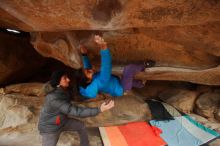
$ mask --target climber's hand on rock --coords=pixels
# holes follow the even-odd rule
[[[109,103],[103,102],[100,107],[101,112],[107,111],[108,110],[114,107],[114,101],[112,100],[108,102]]]
[[[95,35],[94,38],[95,43],[97,43],[102,50],[108,49],[107,48],[107,44],[101,36],[97,35]]]

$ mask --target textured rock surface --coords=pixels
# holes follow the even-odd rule
[[[220,139],[218,139],[214,141],[209,144],[209,146],[219,146],[220,144]]]
[[[218,108],[214,114],[216,120],[217,119],[219,122],[220,120],[220,107],[218,107]]]
[[[12,128],[20,125],[27,124],[31,118],[32,118],[33,114],[29,109],[29,108],[24,106],[18,105],[16,105],[7,110],[7,114],[6,112],[5,115],[4,123],[1,128],[7,128],[12,127]]]
[[[5,93],[4,89],[5,90],[4,88],[0,88],[0,95],[6,94]]]
[[[127,30],[120,31],[102,32],[103,36],[109,44],[110,49],[113,57],[113,65],[118,65],[141,62],[147,59],[152,59],[156,61],[156,66],[166,66],[158,68],[145,70],[148,73],[142,73],[138,78],[153,80],[169,80],[186,81],[203,84],[212,85],[220,85],[219,74],[220,70],[219,66],[219,59],[217,53],[211,51],[215,50],[218,51],[219,47],[218,42],[220,35],[216,34],[213,38],[213,40],[208,43],[210,47],[205,44],[193,45],[197,42],[185,42],[181,44],[178,42],[185,38],[182,36],[176,36],[182,39],[174,43],[166,42],[165,40],[161,41],[148,35],[148,31],[147,30],[135,32],[136,30]],[[54,33],[32,33],[32,43],[37,51],[43,55],[55,58],[63,62],[70,67],[77,68],[81,67],[81,60],[77,48],[81,39],[88,46],[90,59],[97,67],[100,64],[99,49],[95,47],[91,40],[93,34],[97,32],[91,31],[86,32],[82,31],[70,31],[72,32]],[[209,34],[216,33],[220,27],[220,24],[214,27],[210,26],[213,31]],[[173,36],[171,32],[168,36],[164,36],[164,38],[169,38]],[[192,29],[192,31],[202,31],[200,30]],[[154,33],[161,34],[159,30]],[[201,38],[205,39],[205,34]],[[206,30],[206,29],[211,30],[207,28],[200,28]],[[212,47],[212,50],[206,49]],[[187,38],[191,36],[190,35],[185,37]]]
[[[86,122],[88,126],[97,127],[97,126],[121,124],[134,121],[143,121],[151,118],[150,110],[149,110],[147,105],[143,100],[138,97],[134,95],[128,95],[122,97],[118,99],[116,99],[115,104],[116,104],[115,108],[110,111],[105,112],[96,117],[88,118],[85,119],[85,123]],[[14,94],[10,94],[0,95],[1,103],[1,111],[5,113],[10,109],[15,106],[15,110],[17,105],[25,106],[26,107],[30,107],[33,111],[35,113],[39,113],[39,110],[44,101],[40,98],[45,98],[43,97],[29,96],[21,94],[13,93]],[[85,106],[96,107],[100,105],[103,100],[98,101],[81,103],[81,106]],[[132,107],[127,106],[128,102]],[[39,118],[37,114],[35,118]],[[31,100],[31,102],[28,101]]]
[[[188,81],[196,83],[211,85],[220,85],[220,81],[214,79],[219,79],[219,70],[218,66],[220,62],[220,45],[219,41],[220,37],[220,18],[219,14],[220,10],[220,3],[218,0],[168,1],[164,0],[154,1],[132,0],[98,0],[68,1],[63,2],[55,1],[42,1],[40,2],[11,0],[13,1],[0,1],[0,24],[4,27],[8,27],[32,32],[32,43],[36,50],[44,56],[51,57],[61,61],[72,68],[80,68],[81,64],[80,57],[77,49],[79,42],[86,43],[89,48],[91,60],[94,64],[98,64],[99,60],[99,51],[90,43],[92,34],[102,34],[108,43],[112,53],[114,65],[125,64],[136,62],[140,62],[147,59],[152,59],[156,61],[158,66],[192,69],[185,72],[179,72],[178,69],[171,74],[163,74],[168,70],[164,70],[161,77],[156,77],[150,80],[171,80],[174,74],[174,80]],[[199,77],[193,74],[199,70]],[[153,76],[158,73],[154,71]],[[147,78],[146,76],[140,78]]]
[[[219,13],[219,7],[220,5],[218,0],[205,0],[197,1],[199,0],[187,1],[183,0],[175,1],[168,1],[164,0],[154,1],[132,0],[101,0],[99,1],[95,0],[67,1],[63,2],[59,1],[22,1],[13,0],[9,1],[1,1],[1,19],[1,23],[5,26],[13,26],[28,31],[55,31],[87,29],[93,30],[104,29],[122,29],[134,27],[145,27],[179,25],[179,26],[186,25],[197,25],[202,23],[219,21],[220,18]]]
[[[0,129],[8,128],[11,127],[15,127],[19,125],[26,124],[27,124],[32,117],[33,115],[31,111],[30,111],[28,107],[21,105],[17,104],[17,101],[15,99],[9,98],[8,99],[7,95],[1,95],[0,98],[1,98],[0,107]]]
[[[37,127],[37,123],[39,116],[39,112],[41,107],[43,103],[44,97],[31,96],[15,93],[10,94],[0,95],[0,145],[21,146],[30,145],[37,146],[41,146],[41,137],[38,132]],[[124,96],[120,98],[116,99],[115,108],[107,112],[103,113],[96,117],[90,118],[83,118],[83,119],[88,127],[93,127],[106,125],[116,125],[130,122],[135,121],[142,121],[151,119],[151,115],[147,105],[143,101],[140,97],[135,95],[131,93],[131,94]],[[66,132],[61,135],[58,146],[64,146],[79,145],[79,138],[75,132]],[[205,125],[220,132],[220,124],[213,119],[208,120],[200,116],[193,114],[190,115],[196,119],[196,120]],[[97,130],[89,128],[89,135],[90,141],[92,146],[101,146],[101,140]],[[179,89],[180,92],[183,98],[190,100],[189,95],[193,95],[192,91],[184,90]],[[99,105],[101,101],[97,101],[95,102],[86,102],[82,104],[84,105],[92,107]],[[220,143],[215,141],[212,145]],[[182,102],[188,105],[188,102]],[[160,92],[160,88],[158,91]],[[172,93],[175,94],[176,92]]]
[[[4,90],[4,93],[8,94],[13,93],[20,93],[26,95],[39,96],[43,94],[42,92],[43,84],[44,83],[20,83],[22,84],[17,84],[6,86]]]
[[[219,85],[220,83],[219,77],[220,75],[220,66],[209,69],[199,70],[188,69],[184,69],[171,67],[156,67],[146,68],[144,72],[137,73],[135,76],[136,79],[157,80],[161,80],[180,81],[185,81],[189,82],[202,84],[209,85]],[[120,75],[122,74],[123,68],[119,67],[113,69],[113,74]]]
[[[216,113],[219,108],[220,99],[219,96],[220,96],[219,93],[205,93],[201,95],[200,95],[196,101],[196,105],[195,110],[199,115],[210,118],[214,118],[214,113]]]
[[[187,113],[193,112],[192,111],[194,107],[194,103],[196,98],[198,94],[197,92],[193,91],[186,90],[180,89],[169,89],[171,90],[166,90],[162,92],[159,96],[159,98],[170,105],[174,106],[175,107],[181,111]]]
[[[52,57],[60,61],[69,66],[77,69],[81,67],[81,59],[77,50],[77,45],[79,44],[75,38],[75,34],[69,32],[63,33],[64,32],[58,33],[59,32],[55,33],[32,33],[32,41],[31,41],[35,49],[41,54],[46,57]]]
[[[10,94],[0,95],[0,145],[21,146],[31,145],[36,146],[41,146],[41,137],[37,129],[37,124],[39,116],[39,112],[41,107],[43,103],[43,97],[28,96],[21,94],[14,93]],[[118,99],[116,99],[116,107],[110,111],[102,113],[99,116],[91,118],[83,118],[83,119],[88,127],[94,127],[108,125],[113,125],[122,124],[135,121],[144,121],[151,118],[150,112],[147,106],[143,101],[134,95],[129,95]],[[75,132],[67,132],[62,134],[58,146],[64,146],[79,145],[79,138]],[[90,141],[92,146],[102,146],[99,134],[96,130],[89,128]],[[84,105],[91,106],[96,106],[100,104],[99,102],[90,102],[88,103],[84,103]],[[133,106],[127,106],[128,104]]]
[[[29,42],[29,38],[28,37],[18,36],[2,32],[0,32],[0,81],[0,85],[5,84],[17,82],[20,82],[32,76],[34,72],[38,70],[42,65],[44,61],[44,58],[37,53],[33,48]]]
[[[175,81],[160,81],[162,80],[155,81],[147,80],[145,87],[141,88],[133,88],[133,92],[134,90],[135,94],[137,94],[144,99],[152,98],[157,99],[159,99],[159,95],[164,92],[173,90],[176,94],[176,91],[181,91],[181,90],[185,91],[189,91],[189,92],[193,91],[198,93],[199,94],[210,91],[212,90],[212,86],[202,85],[195,84],[187,82]]]
[[[128,95],[121,97],[120,97],[117,99],[115,99],[115,107],[109,111],[106,112],[94,117],[83,119],[87,125],[94,127],[102,126],[115,125],[124,124],[129,122],[140,121],[146,121],[151,119],[151,114],[147,104],[140,98],[134,95]],[[101,104],[98,102],[90,102],[92,103],[84,104],[85,105],[92,107],[98,107],[96,106]]]

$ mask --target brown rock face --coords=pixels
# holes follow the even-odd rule
[[[19,36],[15,36],[7,33],[1,32],[0,33],[0,42],[1,40],[0,47],[0,85],[5,84],[9,84],[7,83],[22,81],[28,78],[29,77],[43,65],[44,59],[44,58],[37,53],[33,48],[29,42],[29,41],[28,37]]]
[[[185,90],[181,89],[172,89],[164,91],[158,96],[162,99],[162,100],[170,105],[174,106],[175,107],[181,111],[187,113],[188,113],[192,112],[194,107],[194,103],[198,93],[197,93],[194,91]]]
[[[135,94],[130,94],[122,97],[118,97],[115,99],[115,107],[109,111],[104,112],[99,114],[98,116],[86,118],[82,118],[81,120],[85,121],[86,125],[90,127],[94,127],[114,125],[127,124],[126,123],[138,121],[146,121],[151,119],[151,113],[149,108],[148,107],[147,103]],[[39,108],[40,109],[44,102],[45,98],[42,93],[46,91],[47,93],[54,89],[48,84],[36,83],[25,83],[21,84],[17,84],[4,87],[4,94],[0,95],[0,100],[5,98],[6,100],[6,104],[9,100],[10,105],[14,105],[14,101],[16,101],[21,105],[27,106],[30,107],[30,106],[38,110],[34,113],[38,113]],[[77,103],[72,103],[80,106],[95,107],[99,107],[104,100],[101,96],[98,96],[94,101],[90,101]],[[75,98],[76,94],[74,97]],[[27,102],[30,101],[32,102]],[[130,105],[132,106],[127,106]],[[73,117],[76,118],[78,117]]]
[[[77,50],[77,46],[79,43],[74,33],[67,32],[65,33],[53,32],[55,33],[32,33],[31,35],[32,37],[32,41],[31,41],[35,49],[41,54],[46,57],[51,57],[56,59],[73,68],[77,68],[77,69],[81,67],[81,59],[79,54]]]
[[[118,97],[118,99],[115,99],[115,107],[109,111],[99,114],[98,116],[85,118],[81,119],[82,120],[89,126],[93,127],[108,126],[124,124],[131,122],[140,121],[146,121],[151,119],[152,118],[150,110],[148,107],[148,106],[141,98],[134,95],[126,95],[128,96]],[[90,102],[92,103],[83,104],[90,107],[96,107],[100,105],[100,102]]]
[[[19,125],[26,124],[28,123],[29,119],[31,119],[33,115],[31,111],[25,106],[16,104],[16,100],[11,98],[6,97],[8,96],[1,95],[0,97],[1,101],[0,103],[1,107],[0,118],[0,129],[2,129],[10,127],[15,127]]]
[[[147,59],[152,59],[156,61],[156,66],[165,66],[168,68],[161,68],[149,70],[146,70],[146,73],[142,73],[138,78],[144,78],[150,80],[167,80],[186,81],[203,84],[212,85],[220,85],[219,76],[220,67],[215,67],[219,65],[218,50],[219,46],[215,49],[215,45],[218,44],[218,39],[220,39],[218,35],[216,35],[216,44],[210,43],[208,48],[212,46],[213,50],[205,49],[207,48],[201,49],[207,45],[200,43],[198,46],[194,45],[189,46],[189,45],[197,42],[185,42],[180,45],[178,42],[184,40],[183,35],[176,43],[171,43],[150,38],[147,34],[150,32],[142,29],[143,32],[136,32],[130,29],[126,31],[120,31],[102,32],[104,38],[109,42],[109,47],[113,57],[113,65],[123,65],[131,63],[142,62]],[[91,40],[93,34],[101,32],[92,31],[88,32],[82,31],[70,31],[72,32],[58,33],[32,33],[33,38],[32,43],[39,52],[45,56],[53,57],[63,62],[67,65],[76,68],[81,67],[81,62],[77,47],[80,42],[85,42],[85,45],[88,46],[90,59],[91,59],[92,63],[99,66],[99,49],[95,47]],[[172,37],[172,32],[167,36],[163,36],[166,38]],[[192,30],[195,31],[202,31],[200,30]],[[159,31],[157,32],[159,36]]]
[[[195,111],[199,114],[205,117],[212,118],[214,118],[214,113],[217,113],[219,108],[220,99],[219,97],[219,93],[205,93],[198,97],[198,99],[196,101],[196,106]]]
[[[25,95],[34,96],[38,96],[43,95],[42,89],[43,87],[43,83],[21,83],[23,84],[18,84],[10,85],[5,87],[4,91],[6,94],[15,93],[20,93]]]
[[[152,59],[156,61],[158,66],[193,69],[201,71],[214,68],[214,72],[217,72],[215,77],[209,78],[207,74],[213,74],[213,70],[206,72],[198,77],[193,82],[194,76],[176,73],[177,77],[174,80],[186,81],[203,84],[212,85],[220,85],[219,81],[211,81],[218,76],[219,69],[215,70],[220,62],[219,55],[220,57],[220,14],[220,1],[216,0],[172,1],[168,1],[162,0],[158,1],[126,0],[102,0],[98,1],[94,0],[72,1],[67,1],[63,2],[57,1],[42,1],[38,2],[32,1],[21,1],[13,0],[11,1],[4,1],[0,2],[0,24],[4,27],[14,28],[32,32],[32,43],[36,50],[44,56],[51,57],[61,61],[72,68],[80,68],[81,64],[80,57],[77,48],[80,42],[86,44],[89,48],[90,55],[91,59],[94,64],[99,64],[99,51],[91,42],[91,37],[95,34],[101,34],[107,42],[112,53],[114,65],[123,65],[136,62],[142,62],[147,59]],[[172,75],[166,75],[156,80],[171,80]],[[204,76],[205,80],[200,81]]]
[[[214,115],[216,120],[217,119],[219,122],[220,120],[220,107],[217,107],[219,108],[215,111]]]
[[[201,0],[187,1],[183,0],[175,1],[168,1],[164,0],[156,1],[130,0],[102,0],[98,1],[94,0],[68,1],[63,2],[59,1],[22,1],[12,0],[10,1],[2,1],[0,6],[1,14],[1,24],[6,27],[11,26],[28,31],[52,31],[75,30],[110,30],[131,28],[156,27],[172,26],[177,25],[181,26],[188,25],[197,25],[202,23],[218,21],[220,20],[219,11],[220,4],[218,0]]]

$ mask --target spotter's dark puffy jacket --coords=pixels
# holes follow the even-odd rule
[[[40,133],[53,133],[59,131],[66,122],[69,116],[81,117],[85,117],[94,116],[101,112],[99,108],[96,108],[80,107],[71,103],[71,96],[70,92],[59,87],[54,89],[46,95],[45,103],[44,104],[41,110],[38,126]]]

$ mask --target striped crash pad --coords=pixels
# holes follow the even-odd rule
[[[130,123],[125,125],[119,126],[103,127],[99,127],[100,132],[103,142],[104,146],[165,146],[166,144],[166,142],[159,136],[161,132],[161,130],[153,126],[151,126],[145,122],[138,122],[134,123]]]
[[[152,115],[154,120],[150,120],[150,124],[159,128],[163,131],[161,135],[161,136],[168,144],[168,146],[199,146],[207,144],[211,141],[215,140],[215,139],[220,137],[220,134],[213,130],[208,128],[201,124],[196,121],[189,116],[185,114],[180,112],[173,107],[165,103],[164,103],[157,101],[147,101],[150,107]],[[157,110],[160,109],[160,112]]]

